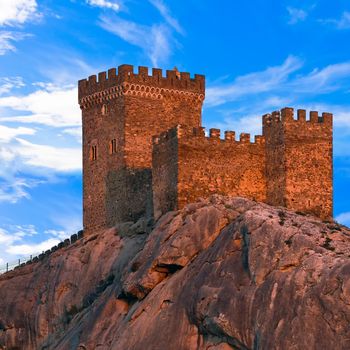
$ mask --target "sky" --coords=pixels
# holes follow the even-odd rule
[[[350,32],[350,2],[343,0],[281,0],[221,1],[189,0],[0,0],[0,265],[47,249],[82,228],[81,135],[81,115],[77,100],[77,80],[125,63],[167,69],[175,67],[182,71],[206,75],[206,100],[203,111],[203,126],[261,135],[261,115],[287,106],[334,113],[334,215],[339,222],[350,225]]]

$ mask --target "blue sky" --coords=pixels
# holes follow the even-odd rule
[[[171,69],[175,66],[180,70],[207,75],[207,95],[203,113],[204,126],[261,134],[261,115],[286,106],[335,113],[335,216],[342,223],[350,225],[349,179],[350,174],[350,5],[348,1],[303,0],[259,1],[219,1],[191,0],[181,1],[149,0],[0,0],[0,263],[47,249],[81,228],[81,128],[80,111],[77,104],[77,80],[124,63]]]

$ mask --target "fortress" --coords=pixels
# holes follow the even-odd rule
[[[143,216],[156,218],[170,210],[176,210],[198,199],[215,193],[232,196],[239,196],[316,215],[323,219],[331,218],[333,213],[333,115],[328,113],[311,112],[307,121],[305,110],[298,110],[296,117],[292,108],[288,108],[262,116],[263,134],[251,142],[249,134],[241,134],[237,142],[234,131],[226,131],[223,140],[219,129],[210,129],[208,138],[201,124],[202,105],[205,97],[205,77],[197,74],[192,79],[189,73],[167,70],[165,78],[160,69],[152,69],[151,76],[147,67],[139,67],[137,74],[131,65],[123,65],[116,68],[79,81],[79,103],[82,110],[83,132],[83,224],[86,231],[109,227],[123,221],[134,221]]]

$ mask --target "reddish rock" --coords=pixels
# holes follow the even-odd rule
[[[139,234],[133,229],[130,234],[116,235],[116,230],[107,230],[97,236],[90,236],[53,253],[42,261],[16,270],[0,277],[0,349],[40,349],[193,350],[264,349],[350,349],[350,230],[333,222],[323,222],[311,216],[298,215],[292,212],[240,198],[227,198],[215,196],[208,200],[189,205],[180,211],[168,213],[160,219],[150,234]]]

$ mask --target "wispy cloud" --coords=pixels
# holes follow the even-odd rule
[[[11,262],[11,255],[21,256],[28,255],[41,252],[41,251],[46,249],[41,249],[42,247],[46,247],[50,244],[52,244],[52,237],[50,242],[45,242],[37,244],[23,244],[27,239],[37,235],[38,233],[34,225],[9,225],[5,228],[0,226],[0,255],[3,262]],[[55,243],[59,240],[55,239]]]
[[[36,130],[32,128],[20,127],[13,128],[2,125],[0,125],[0,143],[7,142],[8,142],[19,136],[24,135],[34,135],[36,132]]]
[[[9,92],[13,89],[16,88],[20,88],[25,86],[25,84],[23,81],[22,77],[3,77],[1,78],[0,79],[0,96]]]
[[[0,0],[0,25],[8,25],[10,26],[19,25],[38,16],[37,9],[37,4],[36,0]]]
[[[171,32],[168,26],[161,24],[157,24],[150,26],[143,25],[130,21],[128,21],[116,16],[110,17],[103,16],[100,20],[100,26],[106,30],[116,35],[122,39],[133,45],[140,47],[149,58],[153,65],[157,66],[161,63],[167,61],[172,52],[172,44],[174,40],[171,34]]]
[[[17,244],[9,246],[6,250],[7,253],[10,254],[18,256],[28,256],[32,254],[37,254],[47,250],[58,244],[60,240],[56,238],[51,238],[47,240],[36,244]]]
[[[308,14],[305,10],[297,8],[291,7],[287,7],[287,10],[289,14],[289,21],[288,23],[292,25],[297,23],[300,22],[305,21],[308,15]]]
[[[92,6],[94,6],[102,8],[110,9],[115,11],[119,11],[120,10],[120,6],[119,2],[104,0],[86,0],[86,3]]]
[[[16,203],[20,200],[25,198],[30,199],[29,190],[35,187],[41,182],[37,181],[34,181],[30,179],[26,178],[15,178],[10,181],[5,180],[0,178],[0,182],[1,186],[0,191],[0,202]]]
[[[14,43],[22,40],[27,37],[31,36],[30,34],[22,33],[23,32],[5,31],[0,31],[0,56],[4,55],[8,52],[15,52],[16,50]]]
[[[310,73],[302,77],[295,79],[290,85],[299,92],[315,93],[319,94],[337,90],[341,89],[344,85],[344,81],[350,87],[350,62],[345,62],[329,65],[321,69],[317,68]]]
[[[231,83],[210,84],[206,92],[207,97],[206,102],[206,106],[216,106],[248,96],[258,94],[271,93],[284,98],[297,93],[301,96],[305,94],[314,95],[318,95],[340,90],[347,90],[350,86],[350,62],[345,62],[329,65],[323,68],[316,68],[309,73],[296,75],[294,74],[303,68],[303,64],[302,60],[293,56],[289,56],[282,65],[268,68],[264,71],[252,73],[238,77]]]
[[[0,122],[10,122],[33,123],[57,127],[81,125],[80,110],[77,101],[77,88],[74,86],[63,86],[61,87],[50,84],[38,84],[40,88],[35,91],[23,96],[14,95],[0,98],[0,110],[2,109]],[[10,116],[6,116],[8,110],[11,110]],[[18,111],[23,113],[23,115],[18,115]],[[13,112],[17,112],[15,116]]]
[[[17,138],[17,144],[12,146],[15,152],[22,158],[23,164],[32,167],[36,167],[45,168],[57,172],[73,172],[81,170],[81,148],[75,148],[57,147],[46,145],[41,145],[32,143],[23,139]]]
[[[346,225],[350,227],[350,212],[340,213],[336,218],[335,217],[336,221],[337,221],[342,224]]]
[[[152,5],[156,8],[157,8],[160,13],[167,23],[180,34],[184,34],[184,30],[183,29],[176,18],[172,16],[172,15],[169,9],[162,0],[149,0]]]
[[[287,82],[290,75],[302,67],[302,61],[298,58],[293,56],[289,56],[282,65],[278,66],[270,67],[265,70],[260,72],[256,72],[241,76],[237,78],[231,83],[217,85],[213,84],[206,89],[206,106],[217,106],[228,102],[237,100],[244,96],[272,91],[279,87]]]
[[[344,11],[341,16],[340,18],[332,18],[320,19],[319,22],[327,25],[328,24],[335,26],[337,29],[341,30],[350,29],[350,12],[346,11]]]

